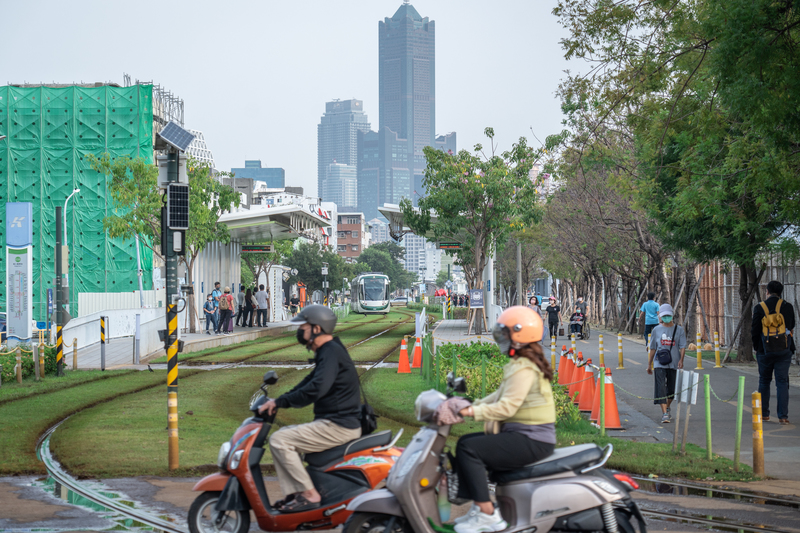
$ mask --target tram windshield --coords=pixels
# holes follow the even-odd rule
[[[386,285],[384,279],[363,279],[363,300],[373,301],[384,300],[386,299],[385,295]]]

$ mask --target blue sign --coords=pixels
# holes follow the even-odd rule
[[[53,290],[54,289],[50,288],[48,289],[47,290],[47,298],[48,314],[48,318],[51,314],[52,315],[54,307]]]
[[[32,245],[32,203],[28,202],[10,202],[6,204],[6,245],[10,247],[21,248]]]
[[[483,289],[469,289],[469,304],[471,308],[483,308],[484,306]]]

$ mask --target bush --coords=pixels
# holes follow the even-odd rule
[[[408,309],[417,312],[421,312],[424,308],[428,314],[436,313],[437,315],[441,315],[442,311],[441,305],[431,304],[427,305],[419,303],[409,303],[407,306]]]
[[[15,369],[16,363],[16,354],[14,350],[12,354],[0,355],[0,365],[2,365],[2,382],[7,383],[16,379]],[[45,375],[55,375],[57,370],[56,359],[56,351],[55,347],[45,347],[44,353],[45,359]],[[33,377],[35,368],[32,353],[22,352],[21,356],[23,378]],[[31,347],[20,343],[19,347],[24,350],[31,351]]]
[[[485,390],[487,395],[495,391],[503,380],[503,366],[509,362],[509,358],[501,353],[495,343],[476,342],[468,345],[450,343],[439,346],[437,350],[434,365],[442,364],[438,377],[439,382],[435,384],[438,389],[444,390],[446,376],[453,368],[453,357],[457,359],[456,368],[457,377],[464,377],[467,384],[467,393],[470,397],[477,398],[482,396],[482,362],[485,361],[486,375],[486,383]],[[557,385],[557,376],[553,377],[552,383],[553,393],[556,410],[557,423],[561,422],[574,423],[582,418],[577,406],[570,400],[566,387]]]

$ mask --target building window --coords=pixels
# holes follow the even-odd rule
[[[359,250],[359,245],[351,245],[351,251],[356,252],[360,251]]]
[[[346,252],[347,248],[346,245],[338,245],[338,251],[341,252]]]
[[[358,238],[359,234],[359,232],[357,231],[352,231],[352,238]]]

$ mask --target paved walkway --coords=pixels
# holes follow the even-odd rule
[[[624,370],[618,370],[617,334],[594,329],[590,341],[576,341],[576,350],[599,364],[599,334],[604,333],[605,364],[612,369],[621,421],[625,429],[621,431],[609,431],[609,435],[619,437],[652,442],[672,442],[675,423],[662,424],[660,407],[653,404],[654,378],[646,373],[648,357],[642,338],[623,336]],[[756,365],[729,364],[720,369],[713,369],[714,361],[703,360],[704,370],[699,370],[701,387],[698,394],[697,404],[692,406],[687,441],[706,448],[704,399],[702,385],[704,373],[710,375],[710,386],[722,400],[734,399],[724,402],[712,397],[711,413],[712,423],[712,449],[714,453],[732,459],[734,454],[736,407],[736,394],[739,376],[745,375],[745,401],[741,438],[741,461],[752,465],[751,393],[758,389],[758,373]],[[800,480],[800,429],[797,424],[782,426],[777,423],[775,387],[773,383],[771,404],[772,420],[764,423],[765,462],[767,474],[780,479]],[[437,346],[449,342],[464,344],[478,341],[493,342],[491,335],[473,336],[466,335],[467,325],[465,320],[444,320],[434,331],[434,341]],[[800,394],[796,394],[800,385],[796,367],[791,367],[792,383],[790,391],[789,420],[800,419]],[[686,353],[685,370],[695,370],[696,364],[695,353]],[[563,344],[570,348],[570,340],[561,336],[557,342],[557,357]],[[550,356],[549,342],[545,344],[545,355]]]
[[[239,327],[235,326],[232,335],[208,335],[204,332],[191,334],[182,334],[180,338],[185,342],[183,354],[215,347],[235,344],[258,338],[277,334],[295,327],[287,321],[282,322],[270,323],[265,327],[259,328]],[[161,357],[165,355],[164,349],[152,354],[141,354],[140,365],[133,365],[134,344],[133,337],[113,338],[105,347],[106,356],[105,369],[136,368],[146,368],[147,361]],[[101,347],[99,343],[84,348],[78,347],[78,369],[101,369]],[[66,363],[70,369],[73,364],[73,353],[71,347],[66,347],[64,354]]]

